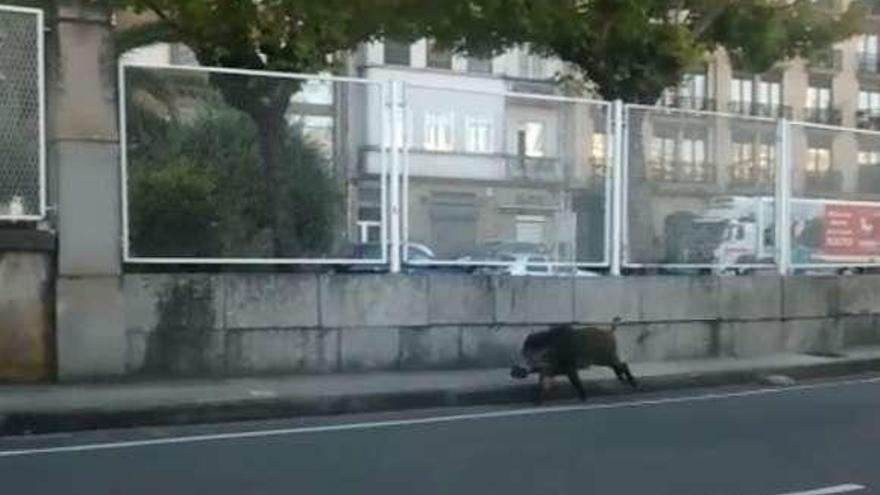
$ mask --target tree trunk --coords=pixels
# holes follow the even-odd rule
[[[284,200],[283,195],[285,178],[283,173],[285,150],[285,132],[287,125],[284,116],[284,108],[261,108],[253,113],[252,117],[257,127],[265,190],[269,197],[270,221],[272,232],[272,256],[278,258],[295,256],[295,253],[287,253],[286,248],[288,244],[284,238]]]
[[[626,124],[629,135],[629,143],[627,171],[628,178],[627,202],[627,218],[628,246],[626,261],[633,263],[656,263],[662,261],[661,246],[654,226],[654,213],[653,194],[647,174],[647,161],[649,157],[646,148],[646,140],[650,139],[651,133],[645,129],[646,111],[642,109],[629,112],[629,120]]]

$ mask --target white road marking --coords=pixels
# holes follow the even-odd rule
[[[155,439],[89,444],[16,450],[0,451],[0,458],[50,454],[136,448],[149,446],[183,444],[215,441],[283,436],[385,428],[401,426],[429,425],[465,421],[543,415],[573,412],[632,408],[741,398],[856,385],[880,383],[880,376],[878,378],[800,385],[783,388],[764,388],[746,391],[700,395],[604,404],[528,408],[511,410],[420,418],[293,428],[186,436]]]
[[[866,490],[865,486],[854,484],[846,484],[807,491],[792,492],[780,495],[831,495]]]

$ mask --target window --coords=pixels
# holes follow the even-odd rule
[[[755,163],[754,142],[733,142],[733,149],[732,177],[735,181],[742,182],[751,181],[753,178],[753,170]]]
[[[806,172],[811,175],[820,175],[829,172],[831,168],[831,151],[827,148],[816,148],[812,147],[808,149],[806,168]]]
[[[433,151],[442,151],[447,152],[453,150],[453,117],[451,113],[427,113],[425,119],[425,139],[424,146],[426,150]]]
[[[334,82],[326,81],[310,80],[312,81],[305,81],[301,86],[299,91],[292,96],[291,101],[294,103],[313,105],[323,105],[328,106],[333,104],[334,96]]]
[[[811,85],[808,89],[807,94],[806,108],[811,109],[828,109],[831,105],[831,87],[820,87]]]
[[[384,47],[384,63],[390,65],[395,65],[410,66],[411,62],[411,56],[410,51],[411,45],[407,42],[403,42],[392,40],[385,40]]]
[[[452,53],[450,50],[438,47],[435,41],[429,40],[427,44],[427,66],[431,68],[448,70],[452,70]]]
[[[381,242],[381,221],[365,220],[361,220],[357,222],[359,243],[377,243]]]
[[[656,178],[663,180],[673,180],[675,177],[675,156],[676,152],[675,147],[675,139],[668,137],[654,137],[652,149],[652,161],[650,169],[651,175]]]
[[[744,78],[734,78],[731,82],[731,95],[730,99],[733,104],[736,111],[745,112],[750,112],[751,106],[753,99],[753,80]]]
[[[686,76],[679,92],[680,96],[686,99],[699,100],[705,99],[707,91],[707,76],[701,73],[699,74],[693,74]]]
[[[517,242],[536,244],[542,244],[544,241],[544,232],[546,220],[545,216],[521,215],[517,215],[515,219],[515,234]]]
[[[782,104],[782,88],[780,82],[766,81],[761,80],[758,84],[757,98],[757,102],[761,105],[767,108],[777,107]]]
[[[318,147],[327,159],[333,156],[334,118],[327,116],[303,115],[297,115],[291,118],[291,122],[299,129],[292,131],[300,133],[303,138],[310,144]]]
[[[681,178],[687,181],[700,182],[704,181],[706,177],[706,143],[703,139],[686,138],[681,141]]]
[[[858,153],[858,164],[861,166],[876,166],[880,165],[880,150],[872,150],[868,151],[860,150]]]
[[[467,70],[469,73],[484,74],[492,74],[492,58],[485,58],[469,57],[467,60]]]
[[[880,37],[876,34],[864,34],[859,37],[858,52],[861,56],[869,57],[873,56],[874,59],[876,59],[880,50]]]
[[[492,119],[485,117],[466,117],[466,151],[473,153],[491,153],[493,148],[493,130]]]
[[[518,154],[532,157],[541,157],[545,156],[545,137],[544,124],[540,122],[526,122],[521,125],[518,134]]]
[[[608,152],[607,147],[607,135],[602,133],[594,133],[591,138],[590,147],[590,161],[593,171],[597,175],[604,175],[607,167]]]
[[[863,90],[859,92],[858,108],[859,112],[868,113],[874,115],[880,114],[880,91],[873,90],[869,91]]]
[[[748,136],[743,136],[733,142],[732,147],[731,177],[733,182],[748,183],[771,183],[775,175],[776,161],[776,144],[760,140],[768,137],[757,135],[750,139]]]
[[[758,176],[771,181],[775,178],[776,164],[776,144],[772,143],[759,143],[758,148],[757,170],[760,175]]]
[[[546,70],[545,67],[545,62],[542,57],[532,54],[524,50],[519,52],[519,76],[528,79],[544,79]]]
[[[858,48],[859,69],[870,72],[876,72],[880,71],[880,65],[877,64],[880,59],[880,41],[877,34],[867,34],[860,36]]]
[[[664,91],[663,100],[663,104],[667,106],[672,106],[689,109],[702,110],[707,109],[708,78],[705,73],[693,73],[685,76],[681,84],[676,89]]]
[[[652,158],[649,169],[649,173],[652,178],[663,181],[700,182],[704,182],[709,179],[707,163],[707,143],[704,138],[695,136],[680,136],[676,137],[654,137],[652,145]]]

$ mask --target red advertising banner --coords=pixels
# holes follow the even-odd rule
[[[837,204],[826,204],[824,208],[823,227],[822,254],[837,256],[875,256],[880,255],[880,205],[876,206]]]

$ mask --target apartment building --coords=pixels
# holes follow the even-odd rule
[[[501,243],[552,260],[564,260],[603,261],[605,176],[600,174],[605,167],[608,114],[604,105],[555,99],[558,89],[553,80],[563,67],[558,61],[544,59],[516,49],[493,59],[479,59],[456,55],[436,48],[429,40],[412,43],[389,42],[366,45],[352,58],[357,75],[376,81],[396,80],[404,83],[402,127],[394,138],[407,149],[404,158],[409,178],[404,211],[409,241],[427,246],[442,260],[495,256],[487,251]],[[369,193],[370,182],[378,190],[379,149],[365,149],[362,169],[360,221],[378,227],[378,192]]]

